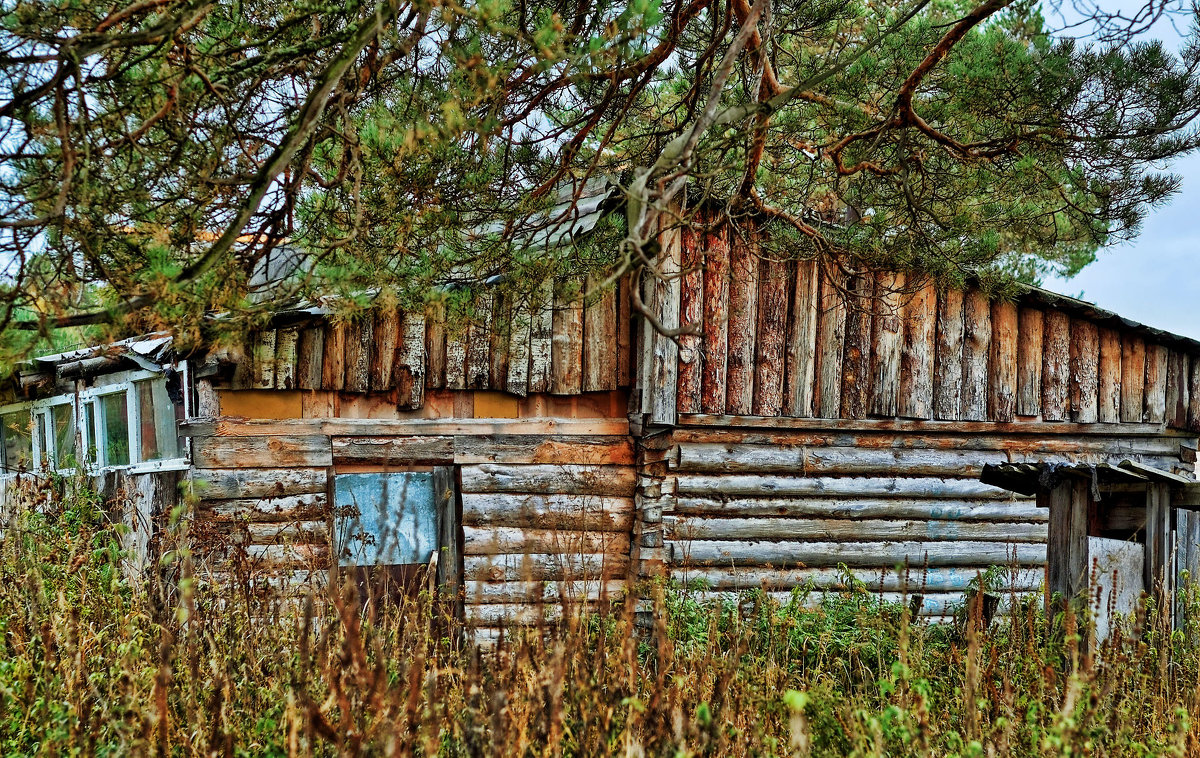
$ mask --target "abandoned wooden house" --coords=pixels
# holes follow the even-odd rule
[[[753,588],[839,590],[852,575],[883,594],[899,597],[908,564],[908,592],[921,595],[920,614],[939,618],[951,613],[979,572],[1001,565],[996,590],[1038,594],[1047,586],[1070,596],[1086,588],[1094,559],[1111,558],[1134,591],[1163,589],[1200,560],[1200,524],[1191,511],[1200,414],[1200,342],[1131,322],[1080,301],[1030,288],[1014,300],[991,300],[979,289],[900,288],[904,274],[868,273],[833,283],[812,262],[764,260],[746,238],[717,227],[663,231],[659,263],[667,277],[645,282],[642,299],[666,327],[697,323],[701,333],[669,340],[631,308],[631,280],[587,298],[545,285],[539,303],[493,305],[491,323],[449,324],[435,312],[379,311],[351,323],[332,320],[321,307],[284,308],[240,350],[178,357],[166,337],[154,336],[37,359],[20,370],[1,409],[6,471],[84,468],[102,478],[105,491],[131,496],[136,553],[143,556],[178,498],[188,497],[198,543],[200,564],[219,577],[237,570],[260,582],[303,582],[349,566],[403,566],[437,559],[440,579],[462,589],[465,620],[478,628],[533,621],[554,608],[542,600],[616,595],[638,578],[664,575],[712,593]]]

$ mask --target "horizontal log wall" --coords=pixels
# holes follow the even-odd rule
[[[884,594],[906,591],[926,596],[920,613],[940,617],[964,599],[970,581],[993,565],[1005,567],[999,589],[1020,593],[1040,592],[1046,559],[1048,513],[1033,500],[979,482],[983,465],[1013,461],[1106,461],[1132,459],[1167,470],[1179,466],[1181,436],[1165,436],[1144,424],[1138,434],[1114,434],[1124,427],[1069,424],[1071,433],[1035,433],[1024,431],[987,432],[997,424],[955,425],[912,422],[896,430],[874,421],[760,420],[759,426],[737,426],[734,418],[683,416],[683,425],[647,442],[663,463],[652,508],[641,508],[639,531],[661,534],[659,562],[643,561],[642,573],[652,573],[661,565],[670,577],[698,590],[717,593],[761,587],[780,594],[802,586],[817,591],[841,591],[855,579]],[[1025,394],[1026,402],[1043,402],[1045,398]],[[1087,428],[1111,434],[1087,434]]]
[[[729,254],[729,234],[683,234],[683,260],[704,263],[706,271],[682,279],[695,292],[683,292],[680,324],[697,328],[700,335],[687,338],[679,359],[678,411],[722,415],[846,418],[897,418],[1010,422],[1014,420],[1145,423],[1200,431],[1200,401],[1189,382],[1193,348],[1180,339],[1168,345],[1111,317],[1099,323],[1087,316],[1085,306],[1074,308],[1032,292],[1016,302],[990,302],[981,291],[939,291],[931,284],[890,273],[860,273],[835,283],[812,261],[781,260],[779,254],[756,255],[759,249],[745,243]]]

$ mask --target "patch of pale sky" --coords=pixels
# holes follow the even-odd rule
[[[1182,187],[1169,204],[1149,213],[1137,239],[1101,250],[1096,261],[1072,279],[1050,278],[1044,284],[1048,289],[1077,296],[1127,317],[1153,326],[1200,339],[1200,153],[1194,153],[1166,165],[1165,169],[1182,177]],[[1154,26],[1147,36],[1157,37],[1174,49],[1180,46],[1188,24],[1163,20]],[[1133,13],[1143,4],[1137,0],[1114,2],[1098,1],[1103,8]],[[1057,19],[1047,13],[1052,26]]]

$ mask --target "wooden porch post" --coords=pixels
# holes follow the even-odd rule
[[[1048,507],[1049,513],[1048,538],[1048,584],[1051,595],[1059,594],[1064,604],[1072,602],[1087,591],[1089,566],[1087,530],[1088,524],[1088,510],[1090,499],[1089,482],[1081,478],[1071,478],[1061,482],[1048,493],[1038,493],[1038,506]]]
[[[1167,484],[1153,483],[1147,486],[1146,497],[1145,556],[1143,575],[1145,589],[1155,600],[1160,612],[1169,613],[1173,594],[1174,578],[1172,569],[1172,535],[1170,490]]]

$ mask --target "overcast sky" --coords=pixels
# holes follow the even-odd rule
[[[1157,327],[1200,339],[1200,154],[1194,153],[1168,167],[1170,171],[1183,176],[1183,187],[1169,205],[1154,212],[1147,218],[1140,236],[1134,241],[1100,251],[1097,261],[1071,280],[1052,279],[1045,282],[1046,288],[1065,294],[1078,296],[1126,317]],[[1176,48],[1182,40],[1178,32],[1170,23],[1159,23],[1153,33]],[[1133,7],[1133,2],[1103,2],[1102,6]]]

